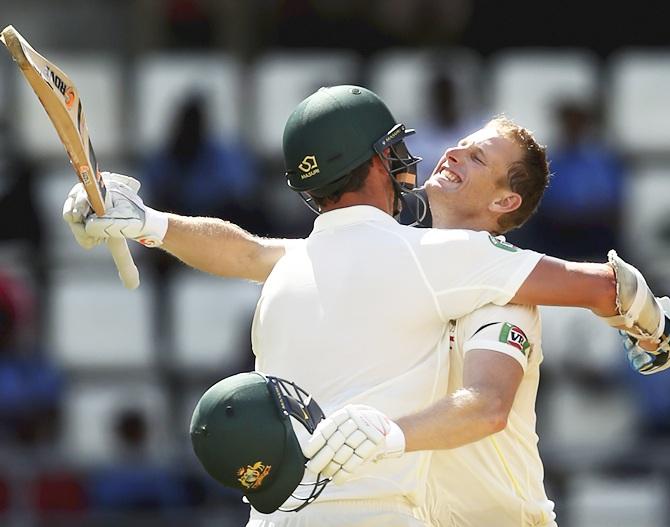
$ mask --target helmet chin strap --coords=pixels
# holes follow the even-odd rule
[[[404,203],[403,194],[415,188],[416,182],[416,175],[409,172],[400,172],[393,174],[388,168],[387,171],[392,180],[394,192],[393,211],[393,215],[396,219],[401,211]]]
[[[403,204],[403,209],[411,213],[403,218],[403,223],[413,227],[428,228],[432,228],[432,216],[429,201],[425,189],[423,187],[403,192],[400,198]]]

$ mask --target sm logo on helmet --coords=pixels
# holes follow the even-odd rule
[[[315,155],[306,155],[298,166],[298,167],[301,172],[300,176],[302,180],[312,177],[320,172],[316,159]]]

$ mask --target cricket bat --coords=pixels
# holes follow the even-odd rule
[[[2,31],[0,38],[19,67],[26,80],[37,96],[54,126],[76,172],[85,189],[93,211],[99,216],[104,215],[106,190],[104,182],[100,174],[87,127],[81,100],[76,87],[70,78],[54,64],[36,52],[11,24]],[[139,284],[139,273],[134,263],[125,239],[109,238],[107,244],[119,273],[119,277],[126,288],[135,289]]]

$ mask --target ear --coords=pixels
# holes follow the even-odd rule
[[[507,191],[503,195],[496,198],[489,206],[489,210],[493,212],[502,214],[511,212],[518,209],[522,203],[522,197],[518,193]]]

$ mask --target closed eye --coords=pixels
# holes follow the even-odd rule
[[[480,147],[474,147],[471,156],[472,159],[482,165],[486,166],[486,161],[485,163],[483,153]]]

